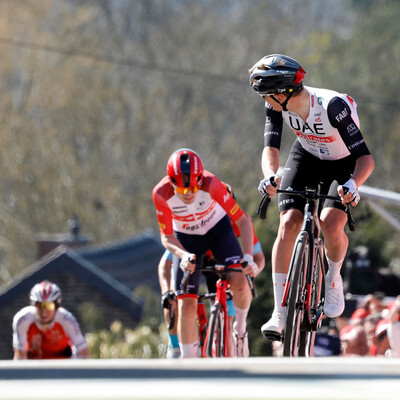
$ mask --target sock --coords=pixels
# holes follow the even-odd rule
[[[198,357],[198,343],[197,341],[190,344],[180,344],[181,356],[181,358],[194,358]]]
[[[282,307],[282,299],[284,294],[287,277],[287,273],[273,273],[272,276],[273,285],[274,299],[274,312],[282,313],[286,313],[286,311],[285,307]]]
[[[241,309],[237,307],[235,307],[236,316],[235,317],[235,321],[233,327],[236,334],[241,337],[242,335],[243,337],[246,332],[246,330],[247,326],[246,321],[248,313],[250,306],[246,309]]]
[[[169,333],[168,334],[168,343],[170,347],[175,348],[179,348],[179,343],[178,336],[177,334],[173,335]]]
[[[328,272],[325,277],[327,281],[333,282],[335,279],[340,273],[341,267],[343,263],[343,260],[339,262],[335,262],[326,257],[328,264],[329,268]]]

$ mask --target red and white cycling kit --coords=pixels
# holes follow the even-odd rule
[[[204,170],[202,182],[200,189],[197,193],[195,200],[192,204],[184,204],[175,193],[172,185],[169,181],[168,177],[164,177],[160,182],[153,190],[153,198],[157,213],[158,222],[162,233],[169,235],[175,231],[190,235],[203,235],[216,225],[227,213],[234,223],[243,215],[243,212],[222,183],[212,172]]]
[[[231,221],[236,222],[244,213],[234,199],[227,191],[225,186],[213,173],[204,170],[202,182],[193,203],[189,204],[183,203],[175,193],[174,189],[168,178],[164,177],[153,189],[153,200],[156,208],[158,221],[161,233],[168,235],[174,234],[187,251],[196,255],[196,265],[201,267],[204,254],[210,249],[216,261],[220,264],[240,266],[240,261],[243,256],[242,249],[234,232]],[[191,296],[197,296],[202,271],[197,270],[189,276],[188,290]],[[182,276],[182,271],[177,265],[174,257],[174,264],[175,288],[179,289]],[[177,290],[177,296],[182,295],[181,291]]]
[[[42,330],[36,317],[37,309],[33,306],[27,306],[20,310],[15,316],[13,322],[13,346],[14,350],[22,350],[27,351],[27,357],[31,359],[71,358],[73,345],[79,353],[87,347],[85,340],[75,317],[65,308],[59,307],[56,311],[54,319],[50,326],[46,331]]]
[[[280,148],[283,125],[284,120],[298,138],[293,145],[286,163],[281,185],[281,189],[304,190],[305,186],[315,187],[322,182],[321,191],[337,197],[337,185],[343,184],[351,178],[357,158],[370,153],[361,134],[356,102],[348,95],[325,89],[305,87],[309,94],[310,110],[306,122],[294,112],[288,111],[277,112],[266,102],[266,122],[264,132],[264,143],[266,147]],[[280,212],[293,208],[303,211],[305,199],[280,193],[278,202]],[[332,201],[326,201],[324,206],[345,209],[342,204]]]

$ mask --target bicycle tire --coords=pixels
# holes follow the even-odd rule
[[[213,306],[211,310],[210,315],[207,333],[205,343],[206,357],[223,357],[225,352],[224,333],[224,321],[221,304],[217,302]]]
[[[309,243],[309,236],[307,232],[301,232],[295,244],[291,270],[290,284],[287,302],[287,313],[285,331],[284,336],[283,355],[294,357],[299,355],[298,352],[300,344],[305,345],[305,336],[300,334],[300,327],[304,312],[305,297],[304,299],[305,290],[306,276],[309,253],[308,249]]]
[[[313,356],[315,339],[320,319],[322,319],[322,314],[325,286],[325,268],[324,264],[325,260],[324,254],[323,241],[320,237],[316,251],[316,261],[312,271],[311,284],[310,309],[312,324],[312,331],[308,332],[307,333],[306,356],[311,357]]]

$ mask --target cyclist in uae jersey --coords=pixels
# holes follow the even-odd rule
[[[174,290],[174,279],[172,271],[173,257],[172,253],[166,250],[160,260],[158,267],[159,282],[162,296],[161,301],[164,311],[164,317],[167,327],[170,324],[169,307],[174,307],[177,316],[176,303],[176,298]],[[168,341],[167,358],[180,358],[180,352],[176,323],[168,332]],[[259,241],[256,235],[253,223],[253,253],[254,261],[258,268],[257,275],[264,269],[265,263],[265,258]],[[207,284],[208,293],[216,293],[216,283],[218,278],[216,274],[206,273],[205,276]],[[230,299],[227,301],[228,307],[229,329],[233,328],[233,320],[235,316],[234,302]],[[211,265],[215,264],[211,251],[208,251],[205,255],[203,265]],[[235,199],[235,196],[230,185],[222,182],[229,194]],[[240,237],[240,232],[236,224],[232,222],[233,229],[237,237]],[[236,349],[232,346],[233,353],[236,354]]]
[[[257,268],[252,256],[253,240],[251,220],[241,209],[216,176],[204,168],[201,160],[197,153],[189,149],[179,149],[172,154],[167,163],[167,175],[153,188],[153,200],[155,205],[163,246],[181,261],[175,277],[175,287],[179,288],[184,271],[190,271],[187,295],[178,290],[178,335],[180,339],[181,357],[197,357],[197,332],[195,323],[198,293],[201,271],[195,265],[201,266],[204,254],[210,249],[218,263],[241,269],[240,263],[242,259],[249,263],[242,273],[230,273],[228,279],[233,295],[237,321],[236,334],[237,347],[240,348],[238,356],[249,356],[246,326],[246,320],[251,300],[251,293],[245,278],[245,274],[255,275]],[[231,225],[231,219],[237,224],[241,235],[242,243],[241,247]]]
[[[304,190],[306,186],[315,187],[322,181],[321,191],[333,195],[339,195],[343,204],[331,201],[325,203],[321,216],[321,226],[325,240],[325,248],[329,268],[326,278],[324,313],[331,318],[339,316],[344,310],[343,286],[340,271],[348,246],[348,238],[344,231],[347,218],[344,205],[350,203],[355,206],[360,198],[357,188],[364,183],[374,169],[374,161],[361,134],[355,101],[348,95],[329,90],[303,86],[305,71],[296,60],[281,54],[273,54],[263,58],[250,69],[250,85],[265,100],[266,118],[264,134],[264,147],[261,164],[264,177],[260,182],[259,189],[261,194],[268,193],[272,198],[276,193],[276,185],[288,190]],[[301,228],[305,200],[297,196],[279,195],[280,225],[273,249],[272,262],[275,307],[272,317],[261,329],[263,333],[277,333],[276,338],[283,331],[286,315],[286,309],[280,306],[294,242]],[[297,137],[289,154],[281,181],[277,174],[283,122],[287,124]]]
[[[88,355],[87,345],[84,337],[81,332],[78,322],[72,314],[64,308],[60,307],[61,301],[61,290],[57,285],[48,281],[44,281],[35,285],[32,289],[30,295],[31,305],[23,308],[14,316],[13,325],[13,337],[14,359],[47,359],[70,358],[74,355],[81,358],[86,358]]]

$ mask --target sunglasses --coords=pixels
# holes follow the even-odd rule
[[[189,192],[195,193],[200,189],[200,185],[196,185],[196,186],[190,188],[186,188],[176,187],[174,189],[176,193],[183,194],[187,194]]]
[[[51,311],[55,310],[56,307],[54,302],[39,302],[34,305],[41,310],[45,309]]]

